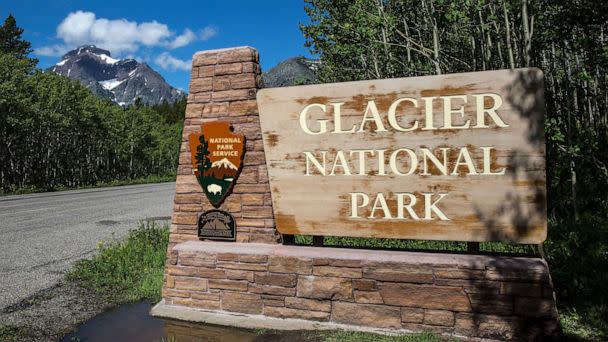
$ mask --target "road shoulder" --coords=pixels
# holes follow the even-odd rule
[[[93,291],[82,287],[76,284],[65,281],[61,281],[56,285],[48,289],[43,290],[15,304],[5,308],[0,313],[0,340],[15,341],[21,340],[34,341],[42,341],[57,340],[74,329],[79,323],[87,320],[113,307],[114,303],[106,301]]]

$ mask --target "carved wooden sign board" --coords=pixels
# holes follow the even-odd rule
[[[468,241],[509,241],[523,243],[541,243],[546,237],[545,142],[543,132],[544,102],[542,73],[535,68],[457,74],[264,89],[258,92],[257,97],[277,229],[284,234]]]

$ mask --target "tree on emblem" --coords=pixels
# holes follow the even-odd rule
[[[207,156],[211,153],[208,150],[208,144],[205,139],[204,135],[200,135],[199,140],[200,144],[197,146],[197,150],[196,159],[198,167],[199,177],[202,177],[204,172],[210,169],[212,165],[210,160]]]

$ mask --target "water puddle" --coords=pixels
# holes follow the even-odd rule
[[[155,318],[149,315],[150,305],[147,301],[122,306],[99,315],[77,327],[75,331],[65,336],[60,342],[104,342],[108,341],[121,342],[192,342],[197,341],[216,342],[255,342],[268,341],[277,342],[310,341],[308,332],[260,332],[221,326],[191,323],[181,321],[169,320]]]

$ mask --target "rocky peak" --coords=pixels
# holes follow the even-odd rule
[[[114,63],[118,61],[111,58],[111,53],[107,50],[102,49],[98,48],[94,45],[84,45],[70,51],[63,56],[61,60],[63,61],[68,60],[74,57],[86,55],[90,56],[94,56],[99,59],[105,60],[109,59],[109,61],[107,62]]]
[[[171,103],[186,95],[168,84],[162,76],[145,63],[140,63],[133,59],[115,59],[111,57],[110,51],[99,48],[93,45],[83,45],[65,54],[59,62],[48,70],[78,80],[98,96],[108,98],[121,105],[131,105],[139,98],[144,105],[152,105],[159,104],[165,101]]]
[[[313,60],[302,57],[292,57],[280,63],[262,75],[265,87],[281,87],[297,85],[314,84],[319,82],[316,72],[318,61]]]

